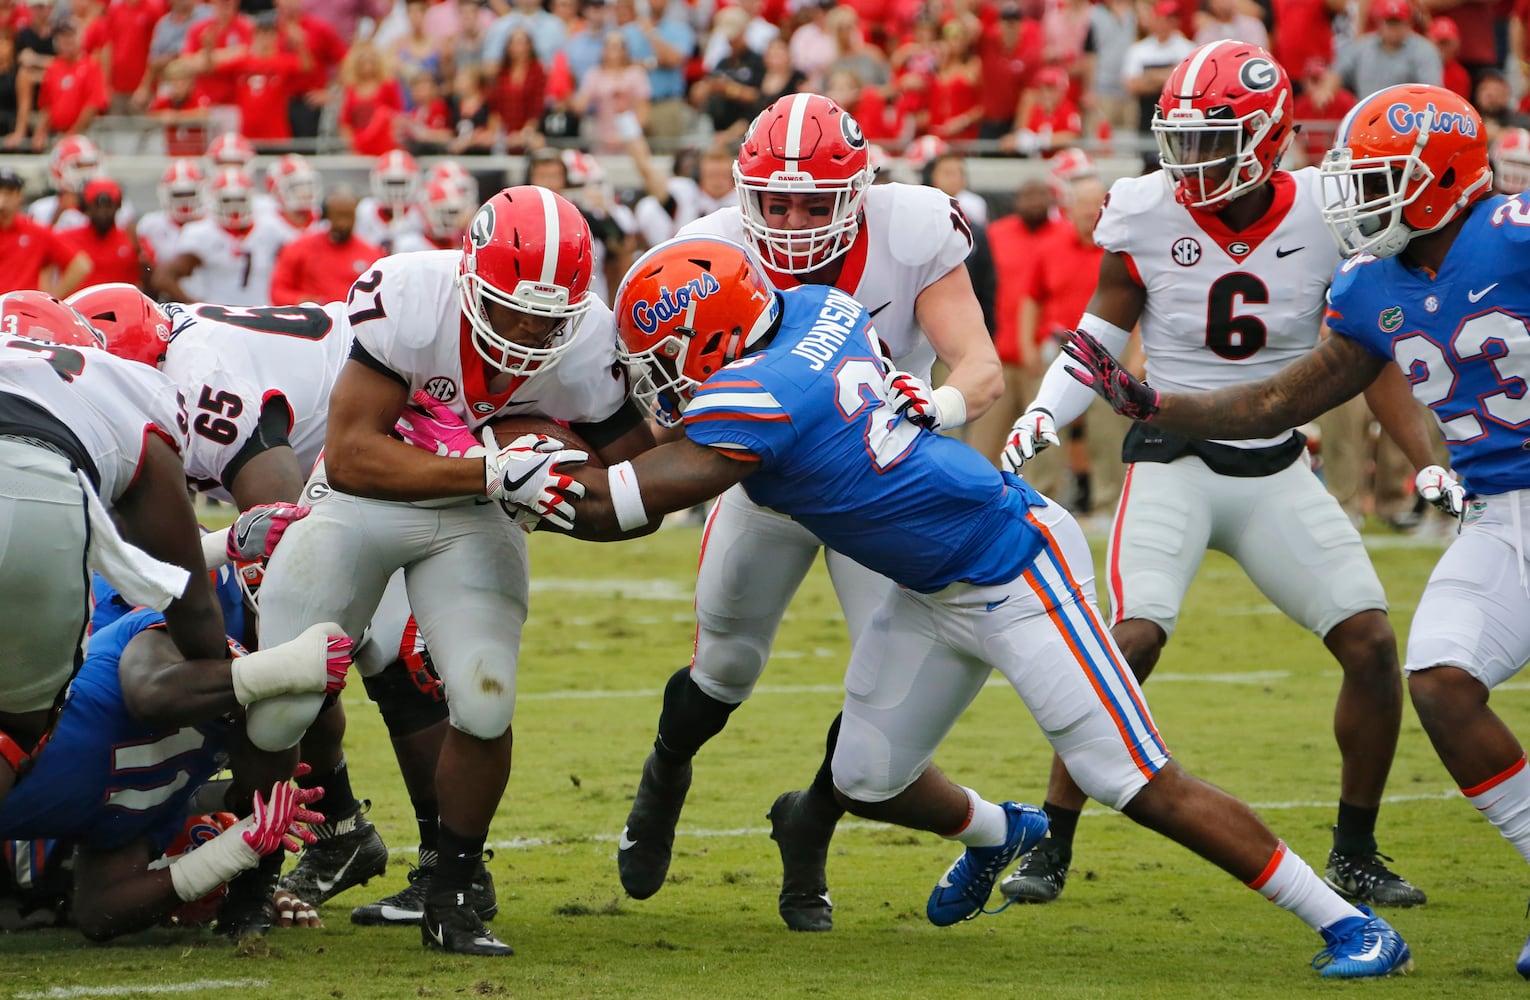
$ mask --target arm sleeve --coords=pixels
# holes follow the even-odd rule
[[[788,452],[797,436],[789,415],[774,394],[756,380],[731,375],[725,368],[702,386],[685,409],[683,424],[686,435],[695,443],[755,457],[765,464]]]
[[[1061,427],[1071,423],[1084,413],[1097,396],[1092,390],[1081,384],[1065,371],[1069,357],[1064,354],[1058,356],[1048,368],[1036,397],[1026,410],[1041,408],[1052,414],[1056,426]],[[1079,323],[1079,327],[1097,337],[1113,356],[1119,356],[1130,340],[1130,333],[1086,313]]]

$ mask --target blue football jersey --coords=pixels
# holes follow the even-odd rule
[[[118,673],[120,655],[134,636],[165,621],[159,612],[140,608],[92,635],[86,660],[72,682],[55,730],[30,771],[0,805],[0,840],[24,840],[47,837],[71,841],[95,850],[113,850],[144,836],[150,839],[154,855],[163,852],[185,825],[188,803],[194,792],[226,764],[227,725],[221,722],[173,730],[149,727],[134,719],[124,704]]]
[[[827,545],[906,587],[929,594],[957,581],[983,585],[1006,583],[1018,577],[1039,552],[1044,541],[1025,514],[1046,501],[1018,477],[1001,473],[967,445],[922,429],[895,414],[883,394],[886,369],[865,307],[832,286],[802,286],[781,293],[783,310],[778,333],[765,349],[721,369],[702,385],[684,411],[684,429],[694,443],[739,452],[741,460],[758,460],[759,468],[743,481],[751,500],[799,521]]]
[[[1431,409],[1441,425],[1453,466],[1471,493],[1496,494],[1530,487],[1530,197],[1523,195],[1488,197],[1471,208],[1437,275],[1409,266],[1399,258],[1379,259],[1362,254],[1340,266],[1330,291],[1329,328],[1355,340],[1378,356],[1396,361],[1412,385],[1413,396]]]
[[[225,565],[211,572],[214,582],[215,593],[223,613],[225,633],[239,638],[245,635],[245,602],[237,571],[233,565]],[[92,635],[104,629],[137,608],[121,596],[109,582],[99,574],[92,574],[92,594],[93,606],[90,629]]]

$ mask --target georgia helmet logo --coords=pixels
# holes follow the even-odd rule
[[[1256,92],[1265,92],[1270,90],[1278,83],[1279,71],[1275,64],[1268,59],[1260,58],[1248,59],[1239,69],[1239,81],[1249,90]]]
[[[486,246],[492,237],[495,229],[495,211],[492,203],[485,203],[474,216],[470,224],[468,233],[470,241],[474,247],[479,248]]]
[[[840,116],[840,125],[843,137],[848,145],[854,149],[860,149],[866,145],[864,134],[857,120],[847,112],[842,112]]]

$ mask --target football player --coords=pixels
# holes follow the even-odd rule
[[[425,945],[463,954],[502,956],[513,952],[486,927],[469,899],[488,828],[508,780],[519,634],[526,615],[529,584],[525,535],[493,499],[537,500],[523,488],[545,457],[522,441],[445,455],[427,452],[393,436],[397,420],[425,421],[427,414],[409,405],[419,392],[476,429],[502,413],[533,414],[567,422],[609,462],[619,462],[652,445],[651,433],[629,396],[608,308],[590,293],[590,230],[572,204],[544,189],[526,186],[502,190],[476,211],[461,250],[396,255],[379,261],[354,286],[349,318],[355,341],[330,397],[325,457],[305,491],[314,512],[298,523],[270,562],[261,591],[261,642],[279,642],[334,614],[358,638],[395,570],[403,569],[411,606],[445,688],[450,718],[434,778],[439,807],[438,859],[425,892],[421,933]],[[319,698],[294,702],[284,724],[288,744],[297,741],[319,708]]]
[[[866,141],[856,120],[827,97],[800,93],[781,99],[760,114],[743,141],[734,170],[739,203],[686,226],[681,235],[715,235],[755,247],[777,289],[804,284],[830,285],[867,303],[877,320],[878,333],[896,365],[926,379],[937,356],[951,372],[937,391],[939,427],[953,429],[986,410],[1002,391],[1002,373],[963,262],[972,248],[971,232],[958,206],[933,188],[896,184],[873,186]],[[696,590],[697,633],[693,661],[675,673],[667,684],[657,737],[619,844],[618,864],[623,886],[636,899],[651,896],[663,886],[670,861],[675,827],[690,783],[693,755],[724,727],[730,713],[749,696],[762,673],[777,629],[792,596],[824,545],[807,527],[759,505],[741,489],[729,491],[712,510],[703,539]],[[843,810],[835,800],[826,757],[810,789],[783,793],[771,807],[772,836],[780,845],[784,871],[779,913],[792,929],[822,931],[833,926],[825,869],[829,839]],[[829,547],[824,556],[852,638],[857,635],[892,584]],[[828,738],[831,754],[837,719]]]
[[[1515,194],[1530,190],[1530,131],[1522,128],[1506,128],[1501,131],[1492,146],[1491,160],[1494,174],[1495,189],[1498,193]]]
[[[953,782],[931,763],[939,744],[996,669],[1010,682],[1057,751],[1073,766],[1093,798],[1202,855],[1320,932],[1326,944],[1314,962],[1327,977],[1379,977],[1411,967],[1409,948],[1385,921],[1340,899],[1240,801],[1189,774],[1170,758],[1139,689],[1094,607],[1093,560],[1081,530],[1067,511],[957,441],[928,431],[938,405],[922,380],[890,368],[866,307],[835,287],[807,286],[777,293],[753,253],[726,240],[679,237],[638,260],[616,297],[617,325],[636,394],[684,428],[684,437],[605,470],[578,469],[583,451],[554,451],[531,477],[564,511],[563,528],[582,538],[615,539],[645,532],[656,519],[739,486],[758,502],[797,520],[835,550],[894,581],[851,646],[841,731],[831,763],[837,801],[856,815],[940,834],[967,847],[928,896],[927,917],[941,927],[978,916],[1005,865],[1040,841],[1048,823],[1042,810],[1012,802],[996,804]]]
[[[183,226],[206,216],[206,177],[202,167],[195,159],[174,159],[162,174],[158,190],[160,209],[147,213],[138,221],[135,232],[145,259],[152,269],[163,259],[167,261]]]
[[[183,405],[175,385],[165,376],[107,355],[98,334],[71,308],[42,292],[12,292],[0,298],[0,462],[10,471],[0,494],[11,536],[0,563],[0,615],[0,801],[4,800],[45,731],[53,707],[79,664],[90,609],[89,567],[96,569],[133,602],[164,611],[169,636],[187,659],[220,659],[227,656],[222,617],[207,574],[180,454],[187,429]]]
[[[1139,322],[1149,377],[1166,388],[1198,389],[1254,381],[1278,371],[1317,343],[1325,293],[1339,258],[1322,227],[1317,169],[1284,172],[1277,167],[1294,134],[1292,91],[1287,74],[1263,48],[1223,40],[1200,47],[1170,72],[1152,122],[1164,170],[1115,182],[1094,232],[1104,251],[1097,286],[1080,324],[1118,354]],[[1107,554],[1113,633],[1139,681],[1146,681],[1175,628],[1183,597],[1208,548],[1230,554],[1280,610],[1321,638],[1344,670],[1333,723],[1342,761],[1338,814],[1326,875],[1330,884],[1350,898],[1374,905],[1424,904],[1425,894],[1388,868],[1376,847],[1375,824],[1400,728],[1402,694],[1395,642],[1383,590],[1355,527],[1305,462],[1305,440],[1296,423],[1262,436],[1215,433],[1195,440],[1141,424],[1128,432],[1123,448],[1127,468]],[[1052,833],[1000,888],[1011,899],[1047,903],[1063,890],[1084,795],[1056,759],[1046,798]],[[1014,471],[1085,411],[1093,396],[1069,378],[1059,358],[1011,432],[1003,460]],[[1396,376],[1368,394],[1373,408],[1419,469],[1430,464],[1427,426]]]
[[[420,191],[417,208],[421,219],[420,231],[402,233],[395,239],[393,252],[400,253],[428,250],[454,249],[460,247],[466,226],[474,207],[461,182],[450,178],[440,178],[426,182]]]
[[[50,152],[48,164],[49,178],[53,193],[37,199],[28,206],[27,213],[34,221],[57,228],[70,228],[86,224],[88,220],[81,208],[80,194],[88,180],[106,176],[101,151],[86,135],[70,135],[59,139]],[[117,224],[126,229],[132,225],[135,215],[131,204],[125,202],[117,214]]]
[[[288,228],[286,243],[296,238],[319,219],[322,189],[320,177],[304,157],[295,152],[284,155],[267,166],[265,176],[266,188],[276,220]]]
[[[420,182],[419,170],[414,157],[404,150],[396,149],[377,157],[370,174],[371,196],[362,199],[358,207],[355,234],[364,241],[392,254],[395,241],[404,234],[418,231],[421,223],[415,209],[415,201]]]
[[[238,306],[261,306],[270,304],[270,280],[278,251],[290,238],[291,226],[269,215],[254,210],[254,185],[246,171],[230,167],[219,170],[210,181],[211,216],[184,225],[168,260],[153,273],[151,280],[162,301],[184,302],[211,301]]]
[[[1494,194],[1483,122],[1470,103],[1440,86],[1406,85],[1385,89],[1361,101],[1342,121],[1322,165],[1325,222],[1345,256],[1329,294],[1326,336],[1314,350],[1265,380],[1204,393],[1158,392],[1121,372],[1096,340],[1083,333],[1067,349],[1086,369],[1072,368],[1119,410],[1154,427],[1191,435],[1262,436],[1298,424],[1352,397],[1394,366],[1406,373],[1416,399],[1435,412],[1461,483],[1439,466],[1424,467],[1415,480],[1420,495],[1461,520],[1459,535],[1435,567],[1413,618],[1404,666],[1414,707],[1445,767],[1466,798],[1530,861],[1530,778],[1523,747],[1489,705],[1491,689],[1518,673],[1530,657],[1530,580],[1524,492],[1530,485],[1520,428],[1527,418],[1517,361],[1530,353],[1530,199]],[[1530,978],[1529,941],[1516,966]]]

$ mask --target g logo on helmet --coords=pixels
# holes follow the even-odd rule
[[[866,142],[862,129],[854,117],[847,112],[842,112],[840,116],[840,125],[843,137],[849,146],[854,149],[859,149],[865,146]]]
[[[492,204],[484,204],[474,216],[470,224],[468,234],[471,244],[476,248],[481,248],[487,245],[495,231],[495,212]]]
[[[1240,81],[1249,91],[1264,92],[1271,90],[1278,82],[1279,72],[1274,63],[1264,58],[1253,58],[1244,63],[1239,70]]]
[[[632,308],[632,320],[640,331],[650,335],[656,332],[660,323],[669,321],[681,315],[697,301],[701,300],[721,290],[720,282],[709,272],[704,272],[701,276],[694,278],[673,292],[661,286],[658,302],[651,303],[645,299],[637,301]]]

